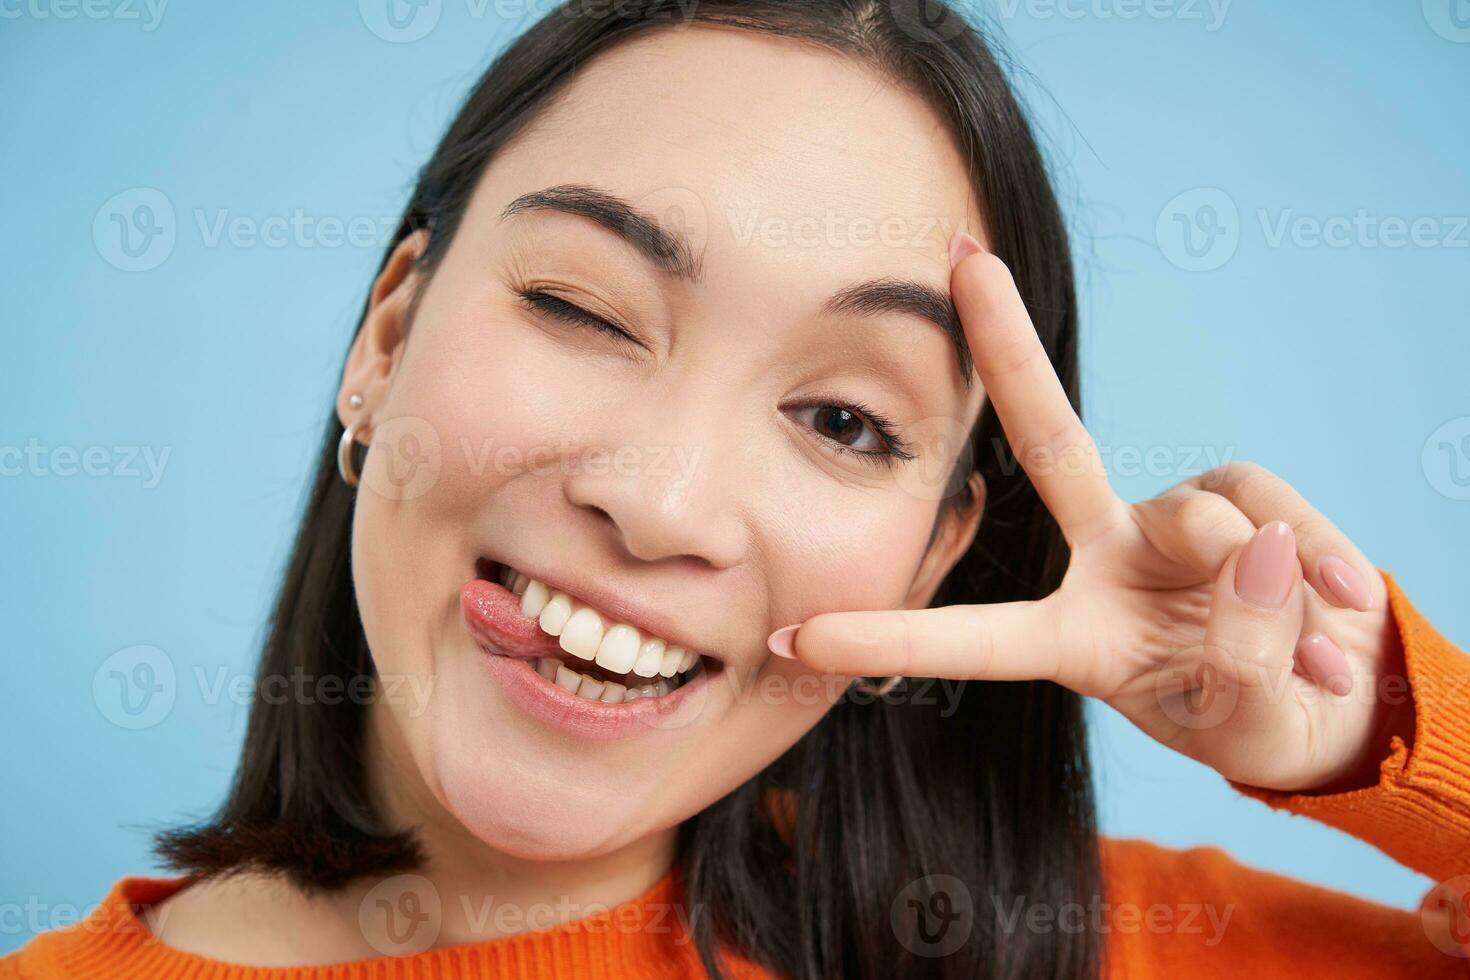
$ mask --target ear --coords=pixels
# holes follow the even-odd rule
[[[371,414],[373,407],[383,403],[402,350],[406,335],[408,310],[419,280],[414,263],[427,244],[428,232],[421,229],[404,238],[395,248],[373,285],[364,319],[348,355],[336,400],[337,416],[345,428],[350,422]],[[354,394],[361,396],[364,407],[353,408],[349,401]]]
[[[904,608],[918,609],[927,607],[944,578],[973,543],[984,507],[987,489],[982,474],[973,470],[966,481],[970,492],[968,502],[955,506],[946,506],[933,541],[926,552],[904,602]]]

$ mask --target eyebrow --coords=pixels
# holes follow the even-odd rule
[[[623,238],[661,271],[691,282],[700,282],[703,266],[686,234],[663,227],[654,217],[639,210],[634,204],[611,192],[585,184],[563,184],[519,196],[501,211],[501,219],[529,211],[555,211],[589,218]],[[950,339],[965,389],[971,389],[973,360],[957,310],[948,293],[920,281],[882,277],[852,284],[837,291],[821,306],[824,314],[864,316],[901,315],[931,322]]]

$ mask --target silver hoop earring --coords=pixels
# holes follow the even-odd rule
[[[862,693],[875,697],[882,697],[889,693],[898,683],[904,679],[903,675],[894,675],[886,678],[878,685],[873,685],[864,678],[858,678],[853,685]]]
[[[353,459],[353,451],[360,422],[355,420],[345,428],[339,441],[337,451],[337,464],[340,475],[344,482],[351,487],[357,487],[359,483],[359,477]]]

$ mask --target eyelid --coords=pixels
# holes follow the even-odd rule
[[[890,466],[913,459],[915,455],[889,419],[866,405],[836,396],[815,395],[801,404],[791,407],[803,409],[834,407],[856,414],[884,445],[882,450],[856,450],[812,429],[813,433],[835,452],[853,455],[873,464]],[[646,350],[647,346],[614,321],[588,310],[576,303],[542,289],[533,287],[519,287],[514,290],[522,304],[537,312],[567,320],[612,334]]]
[[[578,304],[540,288],[529,287],[516,289],[517,295],[523,305],[537,312],[603,331],[647,350],[647,346],[628,330],[609,318],[592,312]]]

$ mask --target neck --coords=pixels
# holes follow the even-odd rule
[[[367,755],[372,789],[378,811],[395,827],[413,827],[427,860],[418,870],[382,881],[369,879],[351,885],[335,904],[358,921],[365,901],[392,917],[392,908],[426,914],[437,904],[438,920],[431,946],[444,946],[493,939],[554,926],[620,905],[650,889],[670,868],[674,860],[676,830],[671,829],[641,839],[608,854],[573,860],[540,861],[507,854],[473,836],[431,793],[410,756],[397,725],[386,706],[374,704],[370,718]]]

